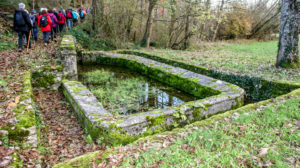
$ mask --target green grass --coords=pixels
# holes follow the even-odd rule
[[[11,50],[17,48],[17,44],[15,42],[16,34],[14,33],[2,33],[1,29],[0,32],[0,51],[5,50]]]
[[[0,51],[3,50],[11,50],[16,48],[18,46],[12,41],[0,40]]]
[[[163,148],[158,147],[142,151],[137,159],[133,157],[126,158],[121,165],[124,167],[131,167],[134,163],[135,167],[148,167],[155,166],[168,168],[169,167],[262,167],[268,165],[274,167],[296,167],[297,162],[297,158],[300,154],[299,146],[300,144],[298,125],[300,120],[299,105],[300,97],[288,100],[283,103],[272,104],[262,110],[252,111],[242,114],[236,119],[232,118],[231,121],[225,120],[219,122],[199,129],[181,138],[177,138],[172,145],[167,146]],[[265,154],[260,152],[264,149],[268,149]]]
[[[175,60],[182,61],[190,64],[203,66],[212,69],[223,72],[230,73],[260,77],[270,80],[285,80],[297,82],[300,82],[300,74],[299,69],[283,69],[274,67],[276,61],[277,53],[277,41],[261,42],[245,41],[241,41],[239,45],[238,42],[233,43],[225,42],[208,43],[201,47],[201,49],[189,51],[174,50],[162,49],[143,49],[143,51],[149,52],[152,54]]]

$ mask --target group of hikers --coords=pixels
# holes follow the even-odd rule
[[[65,10],[61,8],[58,12],[54,7],[53,9],[41,8],[39,12],[34,9],[33,8],[30,14],[26,9],[24,3],[21,3],[18,5],[19,9],[15,11],[14,16],[14,29],[18,34],[18,51],[22,53],[23,47],[23,40],[26,47],[31,49],[31,36],[34,41],[38,41],[38,27],[41,30],[43,37],[44,42],[47,47],[51,38],[51,41],[56,41],[57,33],[63,32],[65,27],[67,27],[67,29],[71,29],[74,25],[78,24],[79,18],[82,23],[86,17],[87,11],[84,9],[80,8],[76,10],[71,9]]]

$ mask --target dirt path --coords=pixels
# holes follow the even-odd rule
[[[81,127],[75,116],[72,115],[72,109],[70,108],[61,92],[43,91],[35,91],[36,102],[39,108],[40,114],[45,126],[42,130],[42,137],[41,137],[44,150],[44,154],[42,167],[51,166],[56,163],[61,162],[67,159],[70,159],[88,152],[91,152],[96,150],[100,150],[100,147],[93,144],[91,140],[86,136],[84,131]]]

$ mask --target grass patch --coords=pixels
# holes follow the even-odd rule
[[[17,47],[16,43],[12,41],[0,40],[0,51],[5,50],[11,50],[17,48]]]
[[[127,167],[134,165],[137,167],[149,167],[157,165],[160,167],[223,167],[261,167],[265,166],[282,167],[295,167],[297,163],[297,158],[300,154],[299,149],[300,142],[299,137],[299,131],[297,128],[300,118],[299,107],[300,98],[294,98],[285,102],[271,105],[262,110],[252,111],[242,114],[239,118],[234,119],[230,122],[224,121],[207,126],[193,132],[187,136],[178,139],[171,145],[163,149],[159,148],[154,148],[141,152],[137,159],[132,157],[125,159],[122,166]]]
[[[232,73],[242,75],[246,75],[254,77],[261,77],[265,79],[272,80],[285,80],[297,82],[300,82],[300,74],[299,69],[287,69],[277,68],[274,66],[276,61],[277,54],[277,50],[278,41],[270,41],[268,42],[245,42],[241,44],[233,43],[226,43],[222,42],[214,43],[207,45],[203,47],[199,50],[187,51],[176,50],[160,49],[143,49],[143,51],[150,52],[151,54],[170,59],[184,62],[190,64],[203,66],[215,70],[228,73]]]

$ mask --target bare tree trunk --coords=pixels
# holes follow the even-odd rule
[[[212,39],[212,41],[215,41],[216,37],[219,27],[219,26],[221,22],[221,18],[222,13],[225,0],[222,0],[220,8],[217,19],[220,19],[220,20],[217,20],[217,22],[214,32]]]
[[[176,0],[171,0],[171,3],[170,1],[172,15],[171,16],[171,21],[169,27],[169,39],[168,46],[171,47],[172,45],[173,33],[176,20]]]
[[[97,0],[92,0],[92,8],[93,6],[92,13],[92,28],[95,32],[96,28],[96,24],[97,10],[98,10],[97,7]]]
[[[32,0],[32,9],[35,9],[35,0]]]
[[[144,36],[142,42],[141,41],[142,46],[144,46],[148,48],[149,48],[150,44],[151,36],[152,29],[153,19],[152,14],[155,6],[157,2],[157,0],[149,0],[148,17],[146,25],[146,28]]]
[[[296,67],[300,68],[299,55],[298,45],[299,35],[300,5],[300,0],[282,0],[281,14],[280,25],[280,30],[279,45],[276,65],[277,67],[292,68],[296,68]]]
[[[184,40],[183,49],[186,50],[189,46],[189,37],[190,31],[189,33],[190,27],[190,20],[189,16],[190,18],[191,6],[191,2],[187,2],[189,3],[187,8],[186,15],[185,31]]]
[[[126,27],[126,34],[127,32],[126,37],[127,37],[127,41],[129,41],[131,32],[131,27],[133,22],[134,16],[133,14],[133,16],[129,16],[128,21]]]

